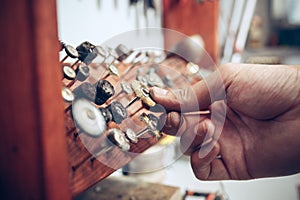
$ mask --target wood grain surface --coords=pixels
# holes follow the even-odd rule
[[[56,13],[56,0],[43,1],[39,0],[25,1],[18,1],[2,0],[0,4],[0,23],[1,29],[0,46],[0,62],[1,66],[0,81],[0,137],[0,189],[1,199],[47,200],[58,199],[71,199],[71,193],[68,187],[67,159],[63,112],[63,104],[61,100],[61,72],[59,66],[58,56],[59,46],[57,34]]]

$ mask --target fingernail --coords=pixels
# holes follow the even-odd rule
[[[177,134],[181,132],[181,130],[184,118],[181,117],[179,113],[175,112],[171,112],[166,115],[165,123],[163,129],[163,131],[169,134],[174,135],[179,135]]]
[[[215,130],[215,125],[211,122],[209,123],[208,124],[207,136],[210,138],[212,138],[214,134]]]
[[[152,93],[155,95],[159,96],[163,96],[167,94],[168,91],[164,89],[156,87],[153,87],[152,89]]]

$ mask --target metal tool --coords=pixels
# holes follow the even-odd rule
[[[66,45],[62,43],[62,47],[65,51],[67,55],[59,62],[62,63],[69,57],[75,59],[79,57],[79,55],[76,49],[70,45]]]
[[[127,58],[133,51],[133,50],[128,49],[124,44],[120,44],[115,48],[116,54],[117,52],[118,57],[117,59],[121,62]]]
[[[75,71],[76,75],[76,79],[72,79],[72,81],[68,83],[67,87],[70,87],[75,84],[76,81],[81,81],[81,82],[85,81],[88,78],[90,74],[89,73],[90,70],[88,66],[82,63],[80,63],[76,69]],[[72,67],[71,69],[73,70]]]
[[[105,76],[101,75],[103,77],[100,79],[105,79],[109,77],[111,75],[118,77],[120,76],[118,68],[113,64],[111,64],[106,67],[106,68],[108,72],[107,73]]]
[[[111,129],[109,129],[106,137],[105,146],[101,148],[101,150],[90,156],[84,159],[74,166],[72,166],[73,171],[74,171],[83,164],[89,160],[92,162],[100,156],[114,148],[115,145],[123,151],[128,151],[130,150],[130,146],[129,142],[126,138],[125,134],[121,130],[114,128]]]
[[[64,101],[68,103],[71,103],[75,98],[74,94],[73,93],[68,87],[64,86],[63,86],[61,91],[61,95],[62,95]]]
[[[102,79],[100,79],[96,84],[96,93],[95,102],[97,105],[101,105],[105,103],[108,99],[114,95],[115,91],[113,86],[109,81]]]
[[[135,58],[136,60],[137,55],[140,55],[140,51],[138,50],[134,50],[126,59],[122,61],[123,63],[128,64],[134,63]]]
[[[119,57],[115,49],[113,49],[107,46],[103,46],[103,47],[108,54],[107,55],[104,61],[104,63],[107,65],[105,66],[109,66],[115,62],[118,58]]]
[[[82,99],[77,99],[73,101],[72,108],[72,116],[75,123],[78,128],[84,133],[92,137],[98,137],[104,133],[106,129],[106,123],[104,118],[102,114],[96,106],[86,99],[80,98]]]
[[[133,80],[131,83],[131,87],[133,90],[136,96],[135,98],[131,100],[125,108],[127,109],[128,108],[134,103],[138,100],[140,99],[144,104],[150,107],[152,107],[156,105],[156,104],[152,99],[150,96],[150,92],[148,88],[144,85],[138,81],[137,80]]]
[[[99,55],[105,58],[109,56],[109,53],[105,47],[98,45],[96,45],[95,48],[97,51],[98,55]]]
[[[137,135],[132,129],[128,128],[126,128],[125,131],[125,135],[126,137],[129,141],[130,142],[134,144],[138,143],[138,139]]]
[[[102,148],[101,150],[89,158],[89,160],[94,161],[96,158],[112,149],[114,146],[114,145],[121,149],[123,151],[128,151],[130,150],[130,146],[129,142],[126,138],[124,132],[121,131],[121,130],[114,128],[108,130],[107,139],[109,139],[105,142],[107,142],[107,147]]]
[[[78,68],[76,70],[76,78],[77,80],[82,82],[86,80],[89,76],[90,74],[90,70],[88,66],[84,64],[79,64]]]
[[[138,133],[137,136],[138,137],[140,137],[144,134],[148,132],[154,136],[158,139],[162,137],[162,132],[160,131],[159,124],[159,119],[154,115],[150,113],[151,114],[142,113],[140,117],[140,120],[144,122],[147,126],[148,127]]]
[[[96,96],[96,87],[93,85],[87,82],[85,82],[83,83],[76,88],[73,90],[75,91],[73,91],[77,99],[78,98],[84,98],[92,102],[95,102]]]
[[[120,102],[116,101],[115,101],[111,103],[111,104],[104,108],[99,108],[100,112],[101,112],[105,119],[106,123],[108,123],[111,121],[113,121],[118,124],[121,124],[123,120],[125,120],[128,116],[127,110],[124,107]]]
[[[172,82],[175,82],[179,80],[180,79],[185,78],[190,82],[192,81],[194,77],[196,77],[200,79],[203,79],[203,77],[200,71],[200,67],[196,64],[192,62],[188,62],[186,65],[186,72],[182,74],[179,75],[172,80]],[[211,71],[206,70],[202,70],[203,73],[204,71],[206,75],[208,73]]]
[[[63,77],[64,78],[68,80],[74,80],[76,77],[76,73],[74,69],[71,67],[66,65],[62,67]]]
[[[114,145],[121,149],[123,151],[128,151],[130,150],[130,146],[129,142],[135,144],[138,142],[138,138],[142,136],[143,134],[148,133],[148,132],[154,136],[158,139],[162,136],[162,134],[159,130],[159,119],[155,116],[152,114],[148,114],[144,113],[140,116],[140,120],[144,122],[147,126],[147,127],[138,133],[136,134],[132,129],[128,128],[126,128],[125,132],[122,131],[118,129],[114,128],[108,130],[107,138],[105,146],[99,151],[93,155],[86,158],[71,168],[75,171],[79,166],[80,166],[84,163],[89,160],[92,162],[98,157],[111,150],[114,146]]]
[[[137,135],[131,128],[126,128],[125,132],[115,128],[109,129],[107,134],[105,146],[101,148],[101,150],[95,153],[95,154],[84,159],[74,166],[72,167],[73,171],[74,171],[84,163],[89,160],[92,162],[100,156],[114,148],[115,145],[123,151],[128,151],[130,150],[130,146],[129,142],[134,144],[138,143],[138,138],[140,137],[144,134],[149,132],[153,135],[158,139],[162,136],[161,132],[159,130],[159,124],[158,126],[159,121],[157,117],[152,114],[148,114],[144,113],[140,116],[140,120],[144,122],[147,126],[144,130],[140,131]]]
[[[87,41],[84,42],[80,44],[80,45],[76,47],[77,52],[78,50],[79,56],[79,60],[83,62],[87,65],[91,63],[97,56],[98,55],[98,51],[95,45],[94,45]]]

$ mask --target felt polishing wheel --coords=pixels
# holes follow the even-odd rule
[[[106,122],[104,117],[101,113],[98,108],[93,105],[92,103],[85,99],[78,99],[73,102],[72,109],[72,115],[76,125],[78,126],[78,128],[88,135],[92,137],[98,137],[104,133],[106,129]]]

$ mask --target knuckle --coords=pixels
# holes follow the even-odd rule
[[[177,112],[172,112],[168,113],[166,118],[165,121],[164,128],[163,126],[163,131],[169,134],[176,135],[180,135],[180,129],[182,129],[183,125],[183,119],[181,115]]]
[[[198,132],[207,133],[209,129],[210,124],[210,120],[208,119],[203,120],[200,124],[202,125],[198,128],[201,130],[198,130]]]

